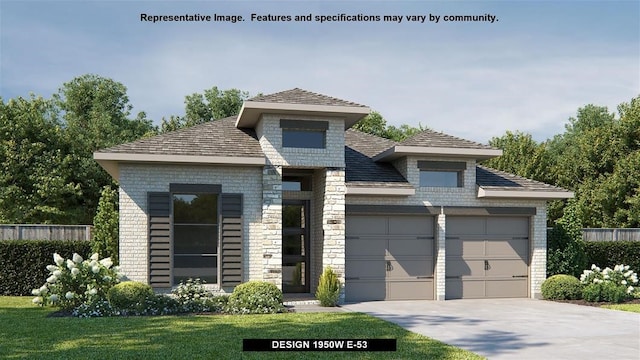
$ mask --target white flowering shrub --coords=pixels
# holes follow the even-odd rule
[[[638,275],[627,265],[620,264],[614,266],[614,269],[607,267],[603,269],[593,264],[590,270],[584,270],[579,279],[584,286],[583,291],[583,298],[588,301],[593,301],[620,302],[632,298],[638,294]]]
[[[178,302],[181,312],[189,313],[200,312],[220,312],[227,302],[228,296],[215,296],[204,287],[205,282],[198,278],[194,279],[189,278],[187,281],[182,282],[174,289],[172,291],[173,298]]]
[[[225,311],[234,314],[252,314],[285,312],[286,310],[283,304],[283,299],[282,292],[273,284],[261,281],[250,281],[236,286],[228,301]]]
[[[119,271],[118,267],[114,267],[110,258],[99,259],[99,255],[95,253],[89,259],[85,260],[78,254],[74,253],[71,259],[64,259],[58,253],[53,254],[54,264],[47,266],[49,276],[41,287],[31,290],[34,296],[33,303],[43,306],[50,305],[66,310],[70,310],[82,304],[87,304],[106,299],[106,295],[109,289],[116,284],[124,277]]]

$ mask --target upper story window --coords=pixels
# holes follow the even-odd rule
[[[466,168],[466,163],[464,162],[427,161],[418,161],[418,167],[420,171],[420,187],[464,187],[464,171]]]
[[[328,122],[324,121],[283,120],[280,120],[280,126],[282,129],[282,146],[289,148],[307,148],[326,149],[326,132],[328,128]]]

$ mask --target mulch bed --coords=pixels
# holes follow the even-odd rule
[[[584,300],[552,300],[554,301],[564,303],[569,303],[579,305],[587,306],[600,307],[603,305],[610,305],[614,303],[604,302],[588,302]],[[620,304],[640,304],[640,299],[630,299],[632,300],[625,301]]]

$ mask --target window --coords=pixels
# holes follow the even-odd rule
[[[428,161],[418,161],[418,167],[420,170],[420,187],[464,187],[463,175],[466,168],[466,163],[462,162],[450,162]]]
[[[312,191],[311,180],[311,175],[291,176],[284,175],[282,182],[282,191]]]
[[[322,149],[326,148],[326,132],[328,128],[328,122],[324,121],[283,120],[282,119],[280,125],[282,129],[282,146],[289,148],[313,148]]]
[[[218,195],[210,193],[176,194],[172,194],[173,210],[173,280],[175,285],[189,278],[199,278],[209,283],[218,283],[218,277]]]

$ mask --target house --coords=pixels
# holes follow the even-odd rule
[[[486,145],[427,130],[400,143],[349,129],[370,112],[369,107],[300,89],[295,89],[245,100],[239,115],[101,150],[93,158],[120,183],[120,260],[123,271],[133,280],[147,282],[155,288],[169,288],[190,277],[204,279],[216,290],[228,292],[245,280],[270,280],[285,292],[314,293],[322,270],[331,265],[344,285],[344,301],[516,297],[538,297],[546,274],[546,200],[568,198],[574,194],[553,186],[484,167],[477,162],[502,155],[502,151]]]

